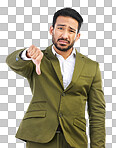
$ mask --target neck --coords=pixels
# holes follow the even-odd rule
[[[65,59],[67,59],[70,55],[72,52],[73,48],[70,49],[66,51],[62,51],[58,50],[54,45],[53,47],[57,54],[58,53],[60,55]]]

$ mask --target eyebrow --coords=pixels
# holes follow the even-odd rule
[[[76,29],[73,28],[69,26],[69,28],[75,31],[76,33]],[[67,25],[59,24],[56,26],[65,26]]]

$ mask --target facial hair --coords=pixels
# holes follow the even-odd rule
[[[61,38],[56,41],[55,42],[54,34],[52,34],[52,41],[54,45],[58,50],[66,52],[67,51],[72,48],[75,42],[75,40],[70,44],[70,41],[69,41],[65,39]],[[63,40],[68,42],[69,44],[69,45],[66,49],[65,47],[63,49],[63,46],[65,46],[64,44],[60,44],[60,46],[62,46],[62,48],[58,46],[57,42],[60,40]]]

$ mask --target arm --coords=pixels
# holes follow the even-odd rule
[[[23,76],[27,78],[29,78],[31,76],[33,69],[33,62],[30,60],[27,61],[26,59],[26,61],[21,58],[21,56],[22,52],[26,49],[22,49],[15,51],[9,55],[7,56],[6,61],[6,62],[11,69],[18,74]]]
[[[24,52],[25,49],[22,49],[14,52],[7,57],[6,62],[11,69],[17,73],[27,78],[29,78],[31,76],[33,69],[35,63],[36,67],[36,72],[39,76],[41,73],[40,66],[42,58],[43,58],[43,52],[38,48],[33,45],[32,46],[31,45],[27,51],[26,49],[26,57],[29,58],[30,58],[30,60],[26,60],[26,61],[21,58],[22,52]]]
[[[94,78],[89,94],[88,99],[88,107],[89,121],[90,137],[90,147],[93,148],[105,148],[105,105],[104,94],[102,88],[102,84],[101,73],[99,68],[99,64],[97,64],[95,77]]]

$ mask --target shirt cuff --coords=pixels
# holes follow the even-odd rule
[[[29,59],[26,55],[26,51],[30,48],[25,49],[23,52],[22,52],[20,56],[21,56],[21,59],[26,60],[32,60],[30,57]]]

